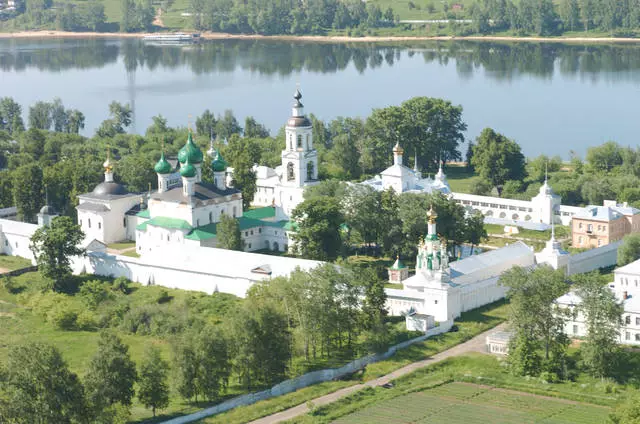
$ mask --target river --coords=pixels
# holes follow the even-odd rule
[[[160,114],[167,118],[170,125],[187,125],[190,116],[197,116],[207,108],[218,114],[230,108],[242,122],[249,114],[266,125],[275,134],[289,116],[292,93],[300,83],[306,111],[326,120],[341,116],[367,116],[373,108],[397,104],[414,96],[441,97],[463,106],[468,139],[474,139],[484,127],[490,127],[518,141],[526,155],[551,154],[568,158],[571,151],[583,156],[588,147],[614,140],[624,145],[636,146],[640,129],[640,44],[584,45],[552,43],[506,43],[459,41],[382,44],[357,43],[331,44],[260,40],[218,40],[195,46],[153,46],[136,39],[0,39],[0,96],[10,96],[23,105],[24,110],[37,101],[60,97],[65,106],[81,110],[86,116],[85,135],[91,135],[107,114],[109,101],[129,102],[134,106],[135,122],[132,131],[143,133],[154,115]]]

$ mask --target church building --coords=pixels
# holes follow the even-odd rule
[[[174,246],[203,247],[217,247],[217,225],[225,214],[238,221],[245,251],[269,250],[287,251],[289,244],[289,222],[278,218],[275,207],[269,206],[244,212],[241,191],[227,185],[227,164],[219,152],[214,152],[215,156],[209,165],[204,162],[204,156],[190,132],[185,145],[180,149],[175,167],[165,158],[164,151],[154,168],[158,178],[157,190],[148,194],[130,193],[120,184],[114,181],[114,164],[109,156],[105,162],[105,181],[101,183],[90,193],[79,195],[78,222],[89,240],[97,240],[105,244],[129,240],[135,240],[137,254],[144,255],[158,249]],[[211,166],[213,175],[213,184],[202,181],[202,166]]]
[[[440,164],[438,172],[433,179],[429,178],[423,178],[422,173],[418,170],[417,155],[413,170],[403,164],[404,149],[397,143],[393,149],[393,165],[388,168],[374,178],[362,182],[362,184],[370,186],[379,191],[385,190],[391,188],[397,193],[411,192],[412,193],[425,193],[440,192],[444,194],[451,194],[451,189]]]
[[[449,264],[445,240],[438,236],[436,225],[437,214],[431,209],[428,214],[428,233],[418,246],[415,274],[410,276],[407,268],[398,260],[389,270],[390,283],[402,285],[401,289],[385,289],[387,296],[387,309],[391,315],[397,316],[414,314],[424,317],[432,322],[444,322],[454,320],[463,312],[477,308],[503,298],[506,293],[506,288],[498,284],[500,274],[514,266],[528,267],[535,264],[534,252],[530,247],[519,241],[502,248],[463,259]]]
[[[273,206],[277,208],[279,216],[283,219],[287,219],[297,205],[303,201],[303,194],[306,187],[318,184],[318,156],[313,144],[312,123],[304,114],[304,107],[301,101],[302,96],[299,90],[295,91],[292,113],[285,126],[285,147],[281,155],[281,165],[274,169],[264,166],[254,166],[257,178],[256,185],[256,191],[253,202],[253,206]]]

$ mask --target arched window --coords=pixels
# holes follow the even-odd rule
[[[233,215],[234,217],[237,216],[237,207],[235,206],[233,206]]]
[[[297,148],[302,148],[302,135],[298,135],[297,138]]]
[[[291,162],[290,161],[287,165],[287,180],[290,181],[296,180],[295,179],[294,164]]]
[[[289,146],[290,150],[293,150],[293,139],[292,134],[289,134]]]
[[[212,223],[213,221],[213,213],[211,212],[209,212],[209,222]]]
[[[310,141],[310,136],[308,133],[306,136],[306,143],[307,149],[311,149],[312,147]]]
[[[314,166],[313,162],[308,162],[307,165],[307,181],[315,180],[314,179]]]
[[[88,222],[88,228],[91,228],[91,221],[89,217]]]
[[[126,217],[124,218],[123,219],[123,225],[126,229],[127,225],[127,221]]]

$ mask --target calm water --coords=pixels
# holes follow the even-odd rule
[[[484,127],[489,126],[518,141],[527,155],[559,154],[567,158],[571,149],[583,155],[587,147],[611,140],[627,145],[636,146],[640,129],[640,46],[585,46],[550,44],[504,44],[461,42],[432,42],[384,45],[362,44],[325,44],[257,41],[220,41],[185,47],[161,47],[145,45],[140,40],[0,40],[0,96],[12,96],[25,107],[37,101],[60,97],[66,106],[82,110],[87,118],[85,131],[89,136],[107,115],[109,101],[132,102],[135,114],[135,131],[143,132],[157,113],[167,117],[170,125],[186,125],[189,115],[198,116],[206,107],[218,113],[231,108],[240,120],[251,114],[275,133],[288,117],[292,94],[297,83],[301,84],[307,111],[327,120],[340,116],[367,116],[373,108],[397,104],[411,97],[420,95],[446,98],[464,107],[464,118],[468,125],[467,138],[475,138]]]

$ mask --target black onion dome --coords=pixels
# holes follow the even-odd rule
[[[293,117],[289,118],[287,122],[287,126],[292,127],[311,127],[312,125],[311,121],[306,117],[304,116],[300,116],[302,117]]]
[[[95,187],[92,193],[96,195],[123,195],[128,193],[124,186],[118,183],[114,182],[102,182]]]

